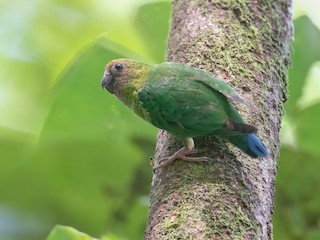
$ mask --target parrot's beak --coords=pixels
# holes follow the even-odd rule
[[[102,83],[101,81],[102,88],[104,88],[110,92],[110,93],[114,94],[114,79],[112,75],[107,73],[104,73],[104,75],[102,79]]]

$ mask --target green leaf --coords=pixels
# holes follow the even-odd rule
[[[58,225],[54,227],[54,228],[50,233],[47,239],[48,240],[96,240],[96,238],[93,238],[88,235],[77,230],[71,227]]]
[[[308,17],[304,16],[299,18],[294,21],[295,33],[295,39],[293,43],[293,48],[292,59],[293,65],[289,72],[289,97],[288,101],[285,105],[286,113],[290,115],[294,114],[294,113],[297,108],[297,102],[302,93],[302,90],[308,73],[313,63],[320,60],[320,31],[311,21]]]
[[[319,141],[320,131],[319,125],[320,113],[320,102],[300,111],[298,117],[296,120],[297,143],[299,148],[305,151],[315,155],[320,155]]]
[[[171,7],[171,2],[158,2],[144,5],[140,7],[137,15],[135,18],[135,25],[140,34],[141,37],[144,42],[144,46],[148,49],[148,51],[152,56],[156,63],[163,62],[165,59],[165,54],[166,42],[168,34],[169,22]]]
[[[129,58],[142,59],[143,57],[123,47],[104,38],[100,38],[97,42],[83,50],[81,54],[66,68],[59,81],[59,83],[55,88],[55,97],[52,102],[49,112],[42,131],[41,138],[60,138],[64,139],[69,138],[75,139],[91,137],[98,138],[97,134],[105,136],[106,132],[100,130],[107,130],[109,134],[114,134],[114,138],[120,136],[119,131],[124,134],[132,132],[143,132],[146,125],[147,131],[155,129],[137,117],[126,107],[113,96],[101,88],[101,81],[104,71],[106,63],[113,59],[126,57]],[[120,124],[123,124],[127,126],[118,127],[114,133],[116,127]],[[141,126],[137,128],[134,123]]]

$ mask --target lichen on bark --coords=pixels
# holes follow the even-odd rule
[[[272,235],[271,215],[273,208],[273,198],[275,187],[276,162],[279,154],[279,131],[283,112],[282,103],[286,98],[287,70],[290,64],[290,42],[292,38],[291,0],[190,0],[174,0],[173,4],[171,30],[168,43],[167,61],[178,62],[201,68],[228,82],[242,95],[254,104],[258,110],[252,113],[243,106],[235,105],[245,120],[259,128],[258,134],[270,151],[269,157],[262,159],[252,159],[221,139],[213,137],[195,139],[196,147],[200,155],[207,155],[215,160],[210,163],[188,163],[177,161],[154,175],[152,188],[150,213],[145,236],[146,239],[270,239]],[[160,158],[171,154],[181,147],[181,143],[160,129],[158,136],[156,158]]]

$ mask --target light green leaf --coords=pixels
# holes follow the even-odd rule
[[[48,240],[98,240],[95,238],[93,238],[88,235],[77,230],[71,227],[58,225],[54,227],[54,228],[50,233],[47,239]]]
[[[171,2],[158,2],[144,5],[140,7],[137,15],[135,19],[135,25],[138,30],[146,48],[153,58],[155,62],[161,62],[165,61],[165,55],[166,41],[168,33],[169,23],[169,19],[171,8]]]
[[[294,114],[294,111],[297,110],[297,102],[302,93],[302,90],[305,83],[305,80],[312,64],[317,61],[320,61],[320,31],[311,21],[308,17],[304,16],[299,18],[294,21],[295,33],[295,39],[293,43],[293,48],[292,59],[293,65],[289,72],[289,98],[287,103],[285,104],[286,114]]]
[[[299,148],[305,151],[315,155],[320,155],[319,140],[320,142],[320,130],[319,126],[320,112],[320,104],[315,104],[313,105],[300,111],[298,117],[297,116],[296,121],[297,143]]]

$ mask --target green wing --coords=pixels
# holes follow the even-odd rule
[[[179,137],[192,137],[212,134],[223,127],[223,126],[228,119],[228,115],[224,109],[224,105],[226,101],[225,97],[218,92],[214,92],[203,84],[195,81],[189,82],[174,81],[172,84],[147,84],[138,94],[139,100],[142,108],[148,113],[151,123],[157,127],[165,130]]]
[[[233,101],[238,102],[239,102],[246,105],[251,111],[256,111],[256,109],[254,105],[249,102],[235,91],[233,88],[223,81],[219,79],[214,77],[206,72],[205,71],[184,65],[175,63],[165,63],[161,65],[164,65],[169,66],[169,68],[175,69],[179,69],[189,75],[190,80],[194,80],[199,81],[219,92],[227,98]]]

